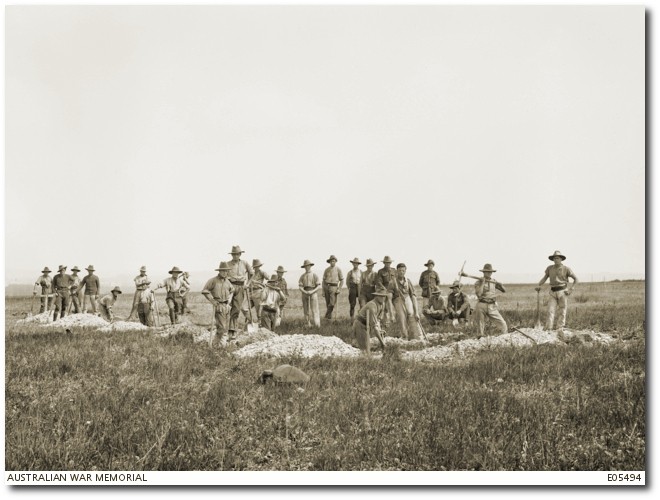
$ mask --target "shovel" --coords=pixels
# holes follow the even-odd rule
[[[35,295],[33,294],[31,298],[30,308],[30,312],[28,313],[28,317],[32,317],[33,315],[34,305],[34,301]]]
[[[216,315],[216,306],[214,303],[213,307],[213,311],[212,322],[209,337],[209,347],[212,347],[213,341],[215,335]]]
[[[537,304],[536,317],[536,321],[534,327],[534,329],[540,330],[542,327],[540,315],[540,290],[538,290],[537,293]]]
[[[248,334],[253,334],[258,332],[259,328],[259,324],[254,322],[252,311],[252,303],[250,295],[250,291],[247,285],[245,289],[247,297],[248,305],[248,309],[250,318],[250,322],[246,326]]]

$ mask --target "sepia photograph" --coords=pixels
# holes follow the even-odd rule
[[[536,485],[641,486],[647,485],[647,287],[647,16],[644,5],[563,5],[311,4],[291,5],[5,5],[5,190],[4,427],[5,485],[454,485]]]

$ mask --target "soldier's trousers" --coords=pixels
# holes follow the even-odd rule
[[[506,322],[501,315],[496,304],[489,304],[481,302],[478,302],[474,312],[474,318],[477,328],[479,336],[483,336],[485,329],[485,320],[488,318],[499,327],[500,333],[507,333],[508,329]]]
[[[182,314],[182,299],[177,292],[167,292],[166,303],[168,307],[170,319],[172,324],[177,324],[179,314]]]
[[[87,301],[89,300],[90,304],[90,308],[92,313],[95,314],[97,313],[97,303],[98,295],[89,295],[85,294],[83,297],[83,312],[87,312]]]
[[[236,332],[237,326],[236,324],[240,313],[242,310],[244,315],[247,319],[247,311],[244,307],[245,295],[245,289],[243,285],[238,285],[234,284],[234,291],[231,302],[230,307],[230,311],[228,329],[231,332]]]
[[[436,321],[441,323],[447,316],[445,312],[441,311],[439,312],[433,312],[431,313],[427,312],[423,312],[423,315],[426,317],[430,324],[434,325]]]
[[[229,304],[220,304],[215,307],[215,319],[216,333],[219,339],[222,339],[227,333],[229,329],[230,319],[230,314],[231,308]]]
[[[317,327],[320,327],[320,317],[318,299],[318,293],[313,293],[312,295],[302,294],[303,309],[305,318],[308,323],[311,322]]]
[[[261,289],[250,289],[250,302],[249,307],[254,307],[255,312],[253,317],[259,320],[259,311],[261,303],[262,291]]]
[[[269,330],[274,332],[277,326],[277,320],[279,315],[279,311],[275,309],[276,310],[268,310],[264,308],[262,311],[260,318],[260,322],[261,326]]]
[[[447,317],[450,319],[462,319],[467,320],[471,311],[469,307],[467,308],[461,312],[455,312],[449,311]]]
[[[338,293],[338,286],[330,286],[326,285],[324,288],[324,296],[327,308],[325,318],[329,319],[332,317],[332,313],[336,304]]]
[[[136,289],[133,299],[132,307],[130,312],[128,318],[133,318],[136,313],[138,310],[139,297],[142,290]]]
[[[71,301],[72,307],[74,314],[77,314],[81,312],[81,303],[79,293],[75,292],[71,294]]]
[[[55,309],[53,318],[54,322],[57,318],[59,312],[60,314],[60,318],[64,317],[69,304],[70,298],[69,292],[68,291],[64,293],[62,292],[55,294]]]
[[[51,296],[47,296],[47,291],[46,293],[42,293],[41,301],[40,312],[41,313],[48,311],[50,311],[53,301],[53,297]]]
[[[568,297],[565,293],[565,290],[555,292],[551,291],[549,296],[548,313],[546,325],[546,330],[552,330],[555,318],[555,314],[557,314],[557,329],[561,329],[565,327],[568,303]]]
[[[394,307],[396,314],[396,320],[399,328],[400,334],[404,339],[418,339],[420,334],[419,326],[415,318],[413,305],[411,297],[408,294],[403,300],[400,296],[394,299]]]
[[[150,303],[139,303],[138,301],[137,307],[137,311],[138,317],[140,321],[143,325],[151,327],[154,326],[153,315],[151,305]]]
[[[360,302],[359,303],[360,310],[365,304],[365,299],[362,294],[358,294],[359,287],[356,285],[349,285],[349,293],[348,297],[350,309],[350,317],[353,318],[356,304],[356,303]]]

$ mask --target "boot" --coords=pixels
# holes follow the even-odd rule
[[[325,319],[330,319],[332,318],[332,314],[334,307],[334,306],[329,305],[327,309],[326,316],[325,314]]]
[[[171,324],[174,325],[176,324],[176,313],[172,310],[169,311],[169,315],[171,322]]]
[[[350,310],[350,318],[353,319],[354,317],[354,307],[351,307]]]

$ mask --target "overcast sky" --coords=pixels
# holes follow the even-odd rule
[[[304,259],[312,259],[321,273],[331,253],[346,270],[352,257],[382,259],[385,254],[419,272],[431,257],[444,280],[455,275],[465,259],[470,273],[491,262],[502,279],[530,274],[540,278],[552,251],[560,249],[580,279],[588,280],[609,271],[624,278],[645,275],[644,7],[450,7],[446,6],[138,7],[10,7],[6,7],[5,283],[30,282],[44,266],[94,264],[100,275],[135,274],[140,265],[147,265],[153,277],[165,277],[172,266],[212,271],[236,243],[241,245],[246,259],[260,258],[269,272],[284,264],[295,282]]]

